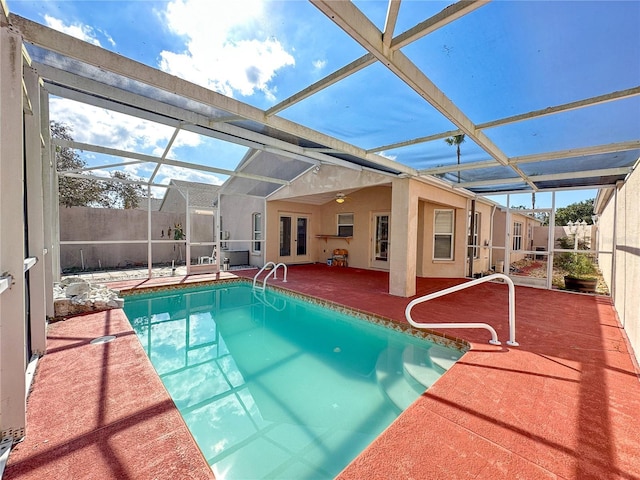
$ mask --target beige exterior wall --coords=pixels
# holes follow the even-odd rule
[[[505,239],[505,227],[507,215],[505,210],[497,209],[494,216],[493,247],[502,247],[492,249],[492,262],[494,266],[501,262],[505,262],[505,241],[509,241],[509,246],[512,247],[513,241],[514,224],[517,222],[522,224],[522,233],[521,250],[535,250],[536,244],[534,238],[535,229],[540,225],[540,221],[523,214],[517,213],[517,210],[511,210],[511,216],[509,230]],[[511,250],[510,262],[515,262],[525,258],[527,254]],[[507,271],[505,265],[505,272]]]
[[[638,207],[640,198],[640,169],[636,168],[626,182],[617,189],[617,198],[613,194],[603,206],[598,205],[596,212],[600,214],[599,231],[599,250],[611,251],[614,246],[613,241],[614,222],[616,234],[615,239],[615,273],[611,275],[611,255],[600,255],[599,259],[600,267],[611,290],[614,304],[622,325],[626,332],[637,358],[640,351],[640,303],[638,299],[638,291],[640,291],[640,211]]]
[[[305,263],[323,261],[318,254],[319,246],[319,241],[315,237],[321,233],[321,224],[320,220],[322,207],[320,206],[277,200],[278,201],[267,202],[266,211],[266,239],[267,237],[264,263],[271,261],[277,263],[283,262],[288,264],[297,263]],[[305,258],[293,260],[289,258],[284,258],[280,256],[279,245],[280,247],[280,222],[279,220],[281,215],[285,215],[295,217],[304,217],[309,219],[307,236],[308,254]],[[338,240],[340,243],[340,248],[344,248],[346,244],[346,240]]]
[[[349,266],[359,268],[370,268],[371,237],[372,231],[371,219],[374,212],[380,213],[385,212],[390,213],[391,195],[391,187],[377,186],[357,191],[348,195],[345,203],[339,204],[332,200],[322,205],[314,205],[283,201],[273,201],[267,203],[267,253],[265,261],[273,261],[277,263],[281,261],[291,263],[290,259],[280,257],[279,252],[279,219],[281,215],[305,216],[309,218],[308,247],[309,257],[292,263],[318,262],[325,263],[331,256],[334,249],[347,249],[349,253]],[[354,217],[354,233],[352,239],[347,240],[342,238],[318,238],[317,236],[337,235],[337,221],[339,213],[352,213]]]
[[[293,263],[316,262],[324,263],[331,256],[334,249],[347,249],[349,253],[349,266],[357,268],[378,268],[389,269],[373,263],[374,214],[392,214],[392,186],[385,185],[366,188],[350,193],[344,203],[339,204],[332,200],[320,205],[281,200],[267,201],[267,244],[265,261]],[[467,250],[468,212],[469,200],[458,193],[409,179],[394,181],[393,187],[417,206],[417,216],[412,222],[416,231],[415,254],[407,261],[414,264],[417,276],[446,277],[463,277],[468,273]],[[279,257],[279,219],[281,215],[304,216],[309,218],[309,257],[297,259]],[[433,260],[433,234],[434,210],[439,209],[453,209],[455,217],[454,260]],[[491,226],[490,222],[492,206],[477,201],[477,209],[481,216],[480,233],[480,257],[474,261],[474,272],[489,270],[489,249],[483,245],[489,241]],[[407,230],[410,220],[390,216],[391,244],[402,243],[402,250],[411,250],[403,246],[408,240]],[[352,213],[354,217],[354,233],[352,239],[330,238],[337,235],[337,218],[339,213]],[[398,209],[404,214],[409,206],[402,206]],[[402,227],[399,223],[407,223],[407,228]]]
[[[236,251],[248,251],[249,265],[261,267],[265,263],[263,255],[264,243],[262,246],[262,251],[255,251],[253,247],[253,242],[249,241],[253,238],[253,214],[258,212],[261,216],[262,227],[264,236],[264,199],[262,198],[240,195],[221,195],[220,202],[220,209],[222,226],[221,231],[228,232],[229,238],[225,243],[227,250]]]
[[[596,227],[592,225],[589,225],[583,229],[581,228],[577,231],[578,240],[594,250],[596,246],[593,240],[596,238]],[[534,228],[533,244],[535,249],[536,246],[547,248],[549,235],[549,230],[548,226],[539,226]],[[556,226],[554,229],[554,244],[556,248],[561,248],[558,239],[564,237],[572,238],[573,235],[568,226]]]

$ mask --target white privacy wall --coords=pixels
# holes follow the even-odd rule
[[[638,293],[640,289],[640,172],[637,167],[624,184],[620,185],[617,189],[617,195],[612,195],[603,210],[600,217],[600,250],[610,250],[614,247],[613,236],[614,221],[616,226],[615,243],[615,267],[612,279],[611,268],[611,255],[601,255],[600,263],[605,279],[610,287],[617,313],[635,352],[637,359],[640,351],[640,302]]]

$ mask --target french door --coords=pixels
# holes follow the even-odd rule
[[[388,270],[389,268],[389,246],[390,224],[390,215],[387,211],[383,213],[372,213],[372,234],[371,257],[370,261],[372,267]]]
[[[301,263],[310,261],[309,248],[309,238],[308,234],[309,228],[309,216],[294,214],[286,214],[282,213],[279,218],[279,234],[280,238],[279,245],[279,261],[286,263]]]

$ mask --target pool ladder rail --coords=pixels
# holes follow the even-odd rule
[[[509,346],[519,346],[515,339],[515,287],[513,281],[505,274],[497,273],[474,280],[439,291],[418,298],[411,301],[407,306],[405,310],[405,316],[409,324],[417,328],[435,328],[439,329],[448,328],[483,328],[489,330],[492,338],[488,342],[493,345],[501,345],[496,332],[492,326],[486,323],[424,323],[414,321],[411,315],[411,311],[414,306],[418,304],[486,282],[499,279],[503,280],[508,284],[509,292],[509,331],[510,337],[506,344]]]
[[[272,275],[274,279],[277,279],[277,272],[278,268],[282,267],[284,271],[283,283],[287,283],[287,268],[286,264],[282,263],[275,264],[275,262],[269,261],[262,267],[254,277],[253,282],[253,289],[259,289],[264,290],[266,286],[268,280]],[[270,266],[273,268],[270,271],[264,278],[261,285],[257,285],[257,280],[261,273]]]

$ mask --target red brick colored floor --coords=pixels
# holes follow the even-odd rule
[[[342,479],[545,479],[640,479],[640,384],[638,367],[608,298],[520,287],[516,290],[517,347],[488,345],[489,334],[486,330],[450,330],[444,332],[468,341],[472,349],[396,420],[388,429],[338,476]],[[207,478],[211,475],[126,322],[120,310],[109,313],[78,317],[50,327],[48,353],[41,361],[29,402],[27,439],[12,452],[5,478]],[[290,266],[286,285],[274,279],[270,283],[404,322],[404,308],[410,299],[388,295],[388,273],[322,265]],[[414,309],[414,320],[435,322],[470,321],[492,323],[503,342],[508,338],[507,286],[491,282],[422,304]],[[119,288],[140,288],[166,282],[182,283],[210,279],[215,275],[118,283]],[[465,281],[460,279],[417,279],[418,296]],[[87,340],[113,330],[119,339],[90,352]],[[252,277],[256,270],[233,273]]]
[[[138,479],[214,479],[213,473],[197,447],[173,402],[160,381],[122,310],[111,311],[75,317],[67,321],[51,324],[48,329],[47,354],[40,360],[27,407],[26,439],[11,451],[3,479],[54,479],[58,480],[103,479],[133,480]],[[117,338],[109,343],[91,344],[91,339],[111,334]]]

